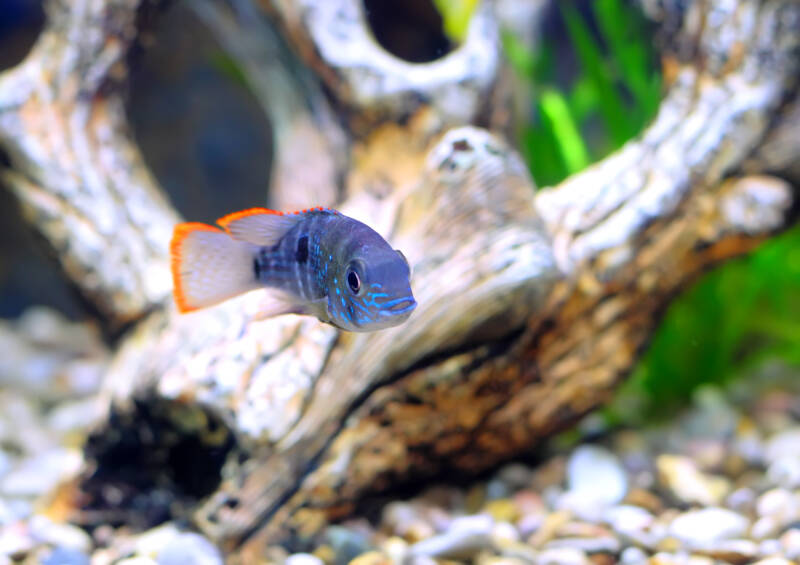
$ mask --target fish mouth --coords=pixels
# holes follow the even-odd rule
[[[385,316],[393,316],[405,314],[410,314],[415,308],[417,304],[413,297],[405,297],[385,302],[381,306],[380,315]]]

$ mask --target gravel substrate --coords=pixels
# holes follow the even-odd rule
[[[392,501],[382,507],[378,521],[355,518],[327,528],[321,544],[310,553],[289,554],[279,546],[268,549],[264,562],[310,565],[448,564],[509,565],[591,564],[710,565],[715,563],[781,565],[800,561],[800,373],[775,368],[762,371],[733,388],[700,390],[690,408],[667,423],[642,429],[592,430],[593,440],[567,446],[557,441],[538,451],[543,460],[534,466],[512,463],[470,486],[434,485],[412,499]],[[141,534],[102,526],[90,534],[63,521],[65,512],[59,502],[60,486],[74,477],[84,463],[80,447],[89,426],[101,415],[96,393],[110,354],[89,326],[68,323],[50,310],[33,309],[20,320],[0,323],[0,493],[0,563],[167,565],[223,563],[221,554],[205,537],[170,522]]]

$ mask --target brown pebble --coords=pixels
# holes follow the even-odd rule
[[[335,551],[330,545],[323,544],[316,548],[312,553],[315,556],[322,560],[324,563],[329,564],[334,562],[336,555]]]
[[[660,552],[675,552],[682,548],[682,542],[676,538],[672,537],[666,537],[661,540],[657,543],[656,549]]]
[[[566,511],[558,511],[548,515],[539,529],[528,538],[527,543],[536,548],[540,547],[553,538],[558,530],[571,519],[572,515]]]
[[[596,553],[588,556],[590,562],[595,565],[614,565],[616,562],[616,558],[610,554],[602,553]]]
[[[564,524],[557,529],[556,534],[558,537],[595,538],[612,536],[611,531],[604,527],[584,522],[572,521]]]
[[[733,540],[720,540],[716,542],[714,547],[707,550],[697,551],[697,553],[736,565],[752,562],[758,552],[758,545],[750,540],[740,539]]]
[[[378,551],[371,551],[358,556],[349,562],[349,565],[392,565],[392,561],[389,557]]]
[[[661,512],[664,505],[660,498],[651,492],[640,488],[635,487],[630,489],[625,498],[624,503],[640,507],[649,511],[653,514],[657,514]]]

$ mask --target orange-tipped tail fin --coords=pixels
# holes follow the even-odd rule
[[[180,312],[187,312],[213,305],[232,297],[260,287],[254,268],[257,247],[249,243],[235,239],[229,234],[209,225],[198,223],[182,223],[175,227],[170,248],[175,301]]]

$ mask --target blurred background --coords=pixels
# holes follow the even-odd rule
[[[519,119],[515,126],[516,141],[539,187],[553,185],[617,149],[646,126],[657,112],[662,91],[659,57],[648,22],[621,0],[584,0],[554,3],[546,12],[541,30],[522,30],[529,34],[541,34],[541,48],[534,52],[519,30],[505,29],[501,38],[512,71]],[[228,211],[260,204],[264,199],[272,153],[270,125],[236,66],[184,1],[170,4],[134,56],[132,83],[128,107],[135,133],[148,164],[184,216],[208,222]],[[800,364],[800,227],[795,227],[764,244],[757,252],[708,273],[671,305],[644,357],[606,416],[613,421],[633,421],[647,413],[650,417],[668,414],[688,399],[697,385],[731,381],[765,363]],[[88,317],[86,306],[65,281],[46,246],[25,226],[9,193],[0,190],[0,219],[5,229],[0,241],[0,318],[15,318],[32,305],[50,305],[74,321]],[[413,2],[390,18],[376,4],[370,12],[375,37],[388,49],[410,61],[425,61],[447,51],[462,40],[476,0]],[[3,0],[0,15],[0,70],[22,60],[42,28],[44,17],[40,3],[29,0]]]

